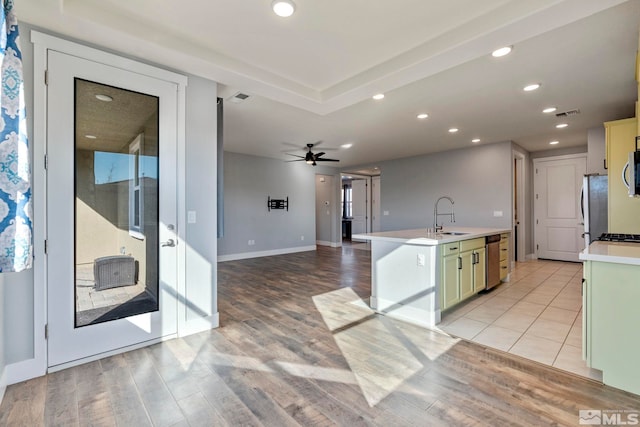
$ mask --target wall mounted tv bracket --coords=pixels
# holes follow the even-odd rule
[[[268,207],[268,211],[270,211],[273,209],[286,209],[288,212],[288,197],[285,199],[273,199],[272,200],[270,196],[268,196],[268,201],[267,205]]]

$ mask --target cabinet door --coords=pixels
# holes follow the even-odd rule
[[[460,298],[463,300],[471,296],[475,293],[474,290],[474,266],[473,262],[474,258],[474,254],[473,251],[466,251],[460,253],[461,264],[460,275]]]
[[[473,267],[474,285],[474,293],[477,293],[482,290],[486,288],[486,248],[481,248],[474,251],[475,257],[476,262]]]
[[[458,275],[459,259],[457,252],[455,255],[444,256],[442,259],[442,284],[441,288],[442,292],[442,310],[446,309],[454,305],[460,301],[459,284],[459,273]]]
[[[626,119],[613,122],[605,122],[606,138],[609,152],[608,161],[608,185],[609,189],[608,198],[609,226],[607,230],[611,233],[640,233],[640,202],[637,198],[628,196],[628,191],[622,180],[622,174],[628,159],[629,153],[635,149],[635,138],[637,130],[637,119]]]

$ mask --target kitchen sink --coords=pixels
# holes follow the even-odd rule
[[[442,232],[439,234],[455,236],[461,235],[465,235],[470,233],[464,232],[449,231],[447,232]]]

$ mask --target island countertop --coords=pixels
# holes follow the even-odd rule
[[[640,265],[640,244],[634,243],[616,242],[600,241],[596,241],[591,244],[579,254],[579,259],[587,261],[595,261],[633,265]]]
[[[491,235],[496,234],[511,232],[511,229],[497,228],[465,227],[455,227],[449,226],[437,233],[428,233],[426,228],[380,232],[360,234],[355,234],[351,237],[355,239],[375,241],[387,241],[414,245],[433,246]],[[459,233],[457,234],[444,234],[446,233]]]

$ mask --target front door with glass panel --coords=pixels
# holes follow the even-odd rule
[[[136,73],[49,50],[48,57],[48,80],[47,187],[48,361],[50,368],[175,334],[177,328],[176,277],[176,172],[177,92],[175,84]]]

